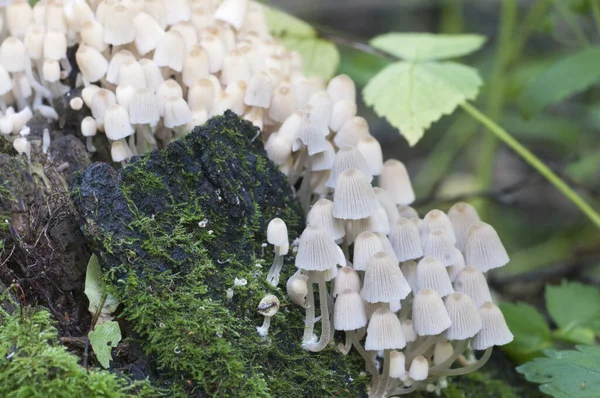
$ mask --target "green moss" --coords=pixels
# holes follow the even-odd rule
[[[161,396],[160,392],[150,385],[148,381],[132,382],[107,371],[93,369],[88,371],[78,364],[79,358],[69,352],[59,343],[57,330],[53,327],[50,314],[44,310],[28,307],[21,307],[19,312],[12,315],[0,309],[0,396],[9,398],[56,397],[108,397],[112,398],[137,397],[152,397]]]

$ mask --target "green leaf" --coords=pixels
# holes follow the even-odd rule
[[[104,368],[108,368],[112,359],[112,349],[117,346],[121,339],[121,331],[118,322],[114,321],[109,321],[96,326],[93,331],[89,332],[88,336],[94,352],[99,362]]]
[[[388,33],[374,38],[369,42],[372,46],[408,61],[425,61],[438,60],[459,57],[473,52],[479,49],[484,43],[486,39],[484,36],[472,34],[456,34],[452,35],[448,34],[412,33]]]
[[[520,363],[525,362],[542,355],[544,350],[553,347],[551,339],[551,333],[548,325],[540,313],[533,307],[524,303],[509,304],[511,303],[501,303],[500,306],[506,320],[508,326],[514,336],[514,341],[502,347],[512,359]]]
[[[600,47],[587,47],[578,52],[564,57],[547,68],[530,83],[525,89],[519,100],[519,106],[522,113],[525,117],[531,117],[544,108],[549,105],[560,101],[588,88],[600,79],[600,70],[598,60],[600,57]]]
[[[473,100],[477,95],[482,82],[476,70],[467,66],[450,62],[421,64],[406,62],[397,62],[387,67],[371,79],[363,91],[363,97],[366,104],[374,107],[375,112],[380,116],[385,117],[407,140],[411,146],[415,145],[421,138],[428,127],[444,115],[452,113],[458,105],[468,100]]]
[[[96,313],[101,301],[102,297],[104,294],[104,287],[101,276],[101,271],[99,262],[97,257],[94,253],[89,260],[86,273],[85,288],[85,293],[89,301],[89,305],[88,309],[92,314]],[[109,314],[115,311],[119,304],[119,303],[115,298],[110,295],[108,295],[100,312],[104,314]]]
[[[263,5],[268,25],[270,30],[274,37],[278,38],[289,50],[297,51],[301,54],[304,72],[308,77],[313,76],[320,76],[327,80],[334,76],[340,63],[340,55],[336,46],[331,42],[318,37],[316,32],[310,25],[303,21],[290,15],[275,9]]]
[[[595,334],[593,330],[588,328],[574,327],[576,328],[562,329],[558,329],[552,332],[552,337],[556,340],[560,340],[574,345],[578,344],[593,345],[595,341]]]
[[[542,384],[539,390],[556,398],[593,398],[598,397],[600,389],[600,348],[595,346],[578,346],[576,351],[572,350],[564,351],[548,350],[546,353],[547,357],[539,358],[517,368],[518,372],[524,374],[528,381]]]
[[[588,328],[594,330],[596,334],[600,334],[600,292],[596,287],[588,286],[575,282],[569,282],[563,281],[562,285],[558,286],[547,285],[545,290],[546,302],[548,311],[553,319],[560,328],[567,332],[576,328]]]

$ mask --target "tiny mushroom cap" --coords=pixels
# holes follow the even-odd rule
[[[136,32],[133,22],[134,15],[134,11],[122,5],[118,5],[113,7],[110,13],[104,22],[104,41],[109,44],[116,46],[127,44],[134,41]]]
[[[320,121],[322,123],[326,126],[329,126],[333,105],[331,99],[327,93],[322,90],[312,95],[309,100],[308,104],[313,108],[315,113]]]
[[[111,147],[111,157],[114,162],[120,162],[128,159],[131,155],[129,148],[125,140],[118,140],[112,142]]]
[[[221,70],[220,79],[223,85],[228,85],[234,82],[241,80],[245,82],[250,81],[251,73],[250,65],[244,52],[239,49],[228,52],[223,60],[223,64]]]
[[[81,125],[81,131],[83,136],[90,137],[96,135],[97,131],[97,125],[95,119],[90,116],[87,116],[82,120]]]
[[[249,106],[255,106],[263,108],[269,108],[271,101],[272,93],[274,88],[272,80],[266,72],[260,72],[255,74],[250,78],[244,99],[245,104]]]
[[[375,213],[372,214],[368,219],[369,225],[372,232],[380,233],[385,236],[387,241],[387,236],[390,232],[390,223],[388,219],[387,214],[384,208],[380,206]],[[396,255],[394,252],[394,258]]]
[[[330,141],[325,141],[327,149],[312,156],[312,166],[311,171],[323,171],[325,170],[330,171],[334,164],[336,153],[335,149],[333,145]],[[324,181],[325,185],[328,179]],[[329,172],[329,177],[331,174]]]
[[[307,216],[307,224],[311,224],[318,225],[327,230],[334,240],[342,238],[345,234],[343,222],[341,220],[334,218],[333,213],[334,203],[328,199],[322,198],[317,201],[310,209]]]
[[[289,243],[287,226],[283,220],[279,218],[273,218],[269,223],[267,229],[267,242],[275,246],[283,246]]]
[[[10,36],[3,40],[0,46],[0,64],[9,72],[19,72],[25,70],[28,62],[27,48],[19,39],[13,36]]]
[[[294,112],[298,109],[298,103],[293,88],[287,83],[283,82],[277,86],[273,93],[268,115],[273,121],[282,123],[286,119]]]
[[[143,58],[138,61],[144,70],[144,74],[147,88],[155,92],[156,92],[160,85],[164,81],[164,77],[163,77],[159,67],[154,61],[146,58]]]
[[[81,44],[76,53],[76,60],[82,74],[88,82],[94,82],[98,81],[104,77],[108,70],[109,64],[105,57],[97,49]]]
[[[417,291],[420,291],[425,288],[434,289],[442,298],[454,292],[450,279],[445,267],[437,258],[428,256],[422,259],[419,263],[417,269]]]
[[[509,262],[509,257],[496,231],[491,225],[478,221],[469,228],[466,239],[465,248],[465,261],[469,264],[478,267],[482,272],[486,272],[491,269],[502,267]]]
[[[314,112],[314,108],[308,105],[301,111],[301,122],[298,128],[296,140],[294,142],[293,150],[295,151],[301,148],[302,144],[306,146],[309,155],[312,156],[316,154],[327,150],[329,148],[326,137],[328,134],[328,130],[326,125],[320,121],[318,115]]]
[[[53,83],[60,80],[60,65],[58,61],[49,59],[45,59],[43,65],[42,70],[42,74],[45,81]]]
[[[413,305],[413,326],[416,332],[420,336],[427,336],[440,334],[451,326],[451,321],[441,298],[439,294],[434,290],[426,288],[420,291],[414,298]]]
[[[350,290],[354,292],[359,292],[361,288],[361,281],[359,276],[357,272],[352,267],[348,266],[344,266],[338,270],[338,274],[334,281],[333,295],[334,299],[337,295],[346,290]]]
[[[415,196],[410,178],[404,164],[396,159],[389,159],[384,164],[379,179],[379,186],[389,192],[394,200],[395,203],[399,205],[408,205],[415,201]]]
[[[357,108],[356,103],[351,101],[346,100],[336,101],[333,105],[332,114],[329,123],[329,127],[332,131],[337,132],[341,129],[346,122],[355,116],[357,112]]]
[[[448,215],[456,235],[456,245],[459,250],[464,251],[467,233],[470,226],[479,221],[480,221],[480,217],[474,207],[467,203],[463,202],[460,202],[453,205],[448,211]]]
[[[417,218],[418,220],[419,216],[417,212],[414,208],[413,208],[407,205],[397,205],[397,210],[400,216],[400,217],[410,219]]]
[[[130,123],[135,124],[154,124],[158,122],[160,118],[157,99],[154,93],[150,89],[142,88],[135,91],[129,104]]]
[[[482,322],[482,330],[472,339],[471,344],[472,348],[476,350],[484,350],[495,345],[499,346],[507,344],[513,340],[513,336],[508,327],[501,311],[496,305],[490,302],[487,302],[479,308],[479,312]]]
[[[348,169],[338,177],[334,194],[334,217],[341,219],[359,220],[370,216],[380,207],[372,188],[366,176],[360,171],[356,169]]]
[[[395,252],[387,236],[380,232],[374,232],[382,242],[384,249],[384,251],[388,253],[394,260],[397,264],[399,261],[396,256]]]
[[[122,50],[114,54],[110,60],[109,66],[106,75],[106,80],[110,83],[115,84],[119,84],[119,75],[121,67],[126,61],[136,61],[134,54],[127,50]]]
[[[82,109],[84,103],[81,97],[74,97],[69,101],[69,105],[71,109],[76,110],[76,111]]]
[[[445,300],[446,309],[452,323],[450,327],[445,332],[445,336],[450,340],[464,340],[472,337],[480,331],[482,327],[481,318],[474,303],[468,295],[461,293],[452,293]]]
[[[280,307],[280,303],[278,298],[275,295],[269,294],[264,296],[259,303],[257,310],[260,314],[266,317],[273,317],[278,311]]]
[[[296,267],[308,271],[325,271],[335,267],[339,259],[339,254],[335,243],[331,235],[323,228],[317,225],[310,225],[305,228],[299,240],[298,250],[295,263]]]
[[[368,124],[364,118],[355,115],[346,121],[335,135],[333,141],[340,148],[347,145],[352,146],[356,146],[361,139],[370,136]]]
[[[434,209],[427,213],[423,219],[421,226],[421,231],[425,237],[431,232],[437,230],[441,230],[445,232],[453,245],[456,241],[456,238],[452,224],[448,216],[444,212],[440,210]]]
[[[80,33],[82,41],[82,44],[85,44],[98,50],[99,51],[103,51],[109,46],[104,40],[104,29],[102,25],[98,21],[94,20],[87,20],[83,22],[82,29]]]
[[[214,14],[214,18],[218,20],[226,22],[237,30],[241,28],[244,22],[248,10],[249,0],[224,0]]]
[[[368,231],[358,235],[354,243],[353,260],[354,261],[353,265],[355,270],[360,271],[366,271],[369,261],[373,255],[379,252],[383,252],[385,250],[383,244],[377,235]]]
[[[67,39],[64,33],[59,32],[55,31],[48,31],[44,38],[43,48],[44,58],[54,60],[59,60],[66,57],[67,47]]]
[[[175,30],[169,30],[159,41],[154,53],[153,59],[156,64],[161,67],[169,67],[175,71],[182,72],[185,55],[185,43],[181,34],[181,33]]]
[[[392,349],[403,349],[406,345],[406,341],[402,329],[400,321],[395,313],[391,312],[388,308],[380,307],[371,316],[367,329],[367,335],[365,343],[365,349],[371,351],[376,351]]]
[[[333,77],[329,82],[327,88],[327,93],[331,98],[334,103],[340,101],[346,100],[347,101],[356,102],[356,88],[354,82],[348,75],[343,74]]]
[[[448,273],[452,282],[454,282],[460,273],[465,267],[465,261],[463,256],[461,252],[456,248],[454,248],[455,253],[454,255],[455,259],[454,263],[446,267]]]
[[[383,169],[383,158],[381,146],[379,143],[379,141],[372,136],[368,136],[361,139],[357,142],[356,148],[361,152],[367,163],[371,174],[374,175],[380,175]]]
[[[418,337],[414,329],[413,325],[413,321],[409,319],[406,319],[401,322],[404,335],[407,342],[411,342],[416,341],[417,337]]]
[[[423,250],[420,237],[419,228],[410,220],[403,218],[399,218],[391,226],[391,230],[389,235],[389,239],[399,261],[405,261],[419,258],[423,256]]]
[[[334,325],[336,330],[341,330],[348,331],[358,329],[367,325],[367,316],[364,302],[359,293],[350,289],[346,289],[337,295],[334,306]]]
[[[91,109],[92,107],[92,103],[94,95],[100,90],[100,87],[92,84],[82,89],[81,95],[84,102],[87,107]]]
[[[181,126],[185,125],[192,120],[192,116],[191,111],[186,101],[182,97],[176,96],[170,96],[164,103],[164,117],[163,122],[165,127],[170,128]]]
[[[379,187],[373,187],[374,191],[380,204],[385,210],[387,214],[389,222],[391,227],[393,227],[394,223],[401,217],[396,206],[390,194],[385,190]]]
[[[379,302],[384,302],[388,303],[392,301],[404,299],[411,291],[410,287],[402,274],[397,262],[387,253],[382,251],[373,255],[368,264],[364,278],[364,287],[362,293],[365,300],[372,303]]]
[[[92,105],[91,109],[93,117],[98,121],[104,121],[105,113],[110,106],[116,104],[116,98],[115,94],[111,91],[106,89],[101,88],[93,95],[92,100]]]
[[[144,88],[147,87],[145,78],[144,69],[142,65],[139,62],[131,60],[127,60],[121,64],[121,66],[118,77],[119,81],[119,85],[127,84],[132,86],[136,89]]]
[[[265,145],[265,149],[267,153],[269,159],[279,166],[286,164],[290,160],[294,160],[291,158],[292,150],[292,142],[277,132],[270,135]]]
[[[408,373],[410,378],[416,381],[421,381],[427,379],[429,371],[429,363],[427,359],[421,355],[419,355],[412,360]]]
[[[473,266],[465,266],[463,270],[458,275],[455,280],[454,285],[456,291],[468,295],[478,308],[486,302],[491,302],[492,298],[484,275],[479,269]]]
[[[307,306],[307,302],[306,300],[308,292],[308,276],[303,274],[301,270],[297,270],[297,272],[290,277],[286,283],[286,290],[288,295],[293,302],[297,305],[303,307]]]
[[[204,78],[196,81],[190,88],[187,95],[188,103],[191,109],[194,110],[204,109],[208,110],[212,109],[215,95],[216,91],[215,86],[210,79]],[[219,91],[216,93],[220,95]]]
[[[331,174],[329,179],[326,183],[326,185],[333,188],[336,184],[338,178],[340,174],[349,169],[356,169],[362,172],[366,177],[369,183],[373,180],[373,176],[367,162],[360,151],[356,147],[348,146],[344,146],[338,150],[335,156]]]
[[[158,43],[165,33],[163,29],[157,21],[148,14],[144,12],[140,12],[133,18],[133,24],[136,32],[135,37],[135,46],[139,55],[144,55],[153,50],[157,47]]]
[[[127,111],[122,105],[114,104],[109,106],[104,115],[104,126],[107,138],[115,141],[120,140],[134,133],[134,130],[129,121],[129,116]]]
[[[221,70],[226,53],[226,49],[225,44],[218,36],[210,34],[204,34],[200,43],[200,44],[206,51],[208,56],[209,62],[209,73],[216,73]]]
[[[451,343],[446,340],[441,340],[436,343],[434,348],[433,361],[434,365],[439,365],[447,360],[453,356],[454,349]]]
[[[459,260],[456,249],[450,237],[445,230],[437,229],[432,231],[431,231],[425,236],[423,248],[423,252],[424,256],[431,256],[439,259],[445,267],[454,264]]]
[[[400,378],[406,376],[405,360],[405,356],[403,352],[395,350],[390,351],[390,362],[389,377],[394,378]]]
[[[417,279],[417,273],[418,263],[413,260],[404,261],[401,265],[401,270],[410,287],[412,292],[414,293],[418,292]]]

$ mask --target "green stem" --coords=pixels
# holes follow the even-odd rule
[[[529,9],[523,20],[519,22],[518,27],[515,28],[516,32],[513,38],[512,48],[510,62],[512,63],[518,59],[522,53],[530,36],[538,24],[538,21],[546,15],[546,13],[552,2],[551,0],[537,0]]]
[[[589,45],[589,42],[582,29],[579,23],[575,19],[568,9],[568,4],[563,0],[554,0],[554,3],[559,12],[562,16],[572,32],[576,37],[580,44],[580,45],[585,46]]]
[[[463,13],[464,0],[442,0],[442,11],[440,25],[440,32],[448,34],[457,34],[463,31],[464,20]]]
[[[465,112],[466,112],[483,125],[527,162],[568,198],[574,204],[600,229],[600,216],[588,203],[537,157],[515,139],[505,130],[469,103],[465,102],[461,106]]]
[[[597,29],[600,34],[600,7],[599,0],[590,0],[591,7],[593,16]]]

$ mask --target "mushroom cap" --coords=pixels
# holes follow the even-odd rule
[[[374,194],[373,189],[364,173],[356,169],[351,168],[345,171],[338,177],[334,194],[334,217],[341,219],[347,219],[356,220],[368,217],[374,213],[380,206]]]
[[[258,305],[257,310],[261,315],[268,317],[272,317],[278,312],[280,305],[279,299],[275,295],[269,294],[262,298]]]
[[[408,205],[415,201],[415,196],[410,178],[406,169],[403,163],[394,159],[389,159],[384,164],[379,179],[379,186],[389,192],[392,196],[396,204],[401,205]]]
[[[483,272],[506,265],[509,261],[508,255],[496,231],[491,225],[478,221],[471,225],[467,233],[465,248],[465,260],[468,264],[476,266]]]
[[[372,256],[367,266],[364,278],[364,286],[362,294],[365,300],[369,302],[384,302],[388,303],[392,301],[404,299],[411,291],[409,286],[400,269],[398,262],[386,252],[380,251]]]
[[[358,274],[353,268],[348,266],[344,266],[338,270],[338,274],[334,281],[333,296],[334,298],[341,293],[347,290],[355,292],[360,292],[361,286],[361,282],[360,278]]]
[[[427,379],[429,370],[429,363],[427,359],[420,355],[415,357],[411,363],[408,373],[410,378],[416,381],[419,381]]]
[[[399,218],[391,226],[391,230],[389,235],[389,239],[399,261],[405,261],[419,258],[423,256],[423,250],[420,237],[419,228],[410,220],[403,218]]]
[[[442,298],[455,291],[454,290],[448,274],[443,264],[436,257],[425,257],[419,262],[416,273],[417,273],[417,291],[420,291],[425,288],[434,289]]]
[[[297,268],[310,271],[326,271],[336,266],[339,261],[339,254],[335,243],[331,235],[324,229],[317,225],[309,225],[304,230],[300,238],[295,264]]]
[[[366,271],[370,259],[375,253],[385,250],[383,244],[376,234],[370,232],[362,232],[356,239],[354,243],[353,260],[354,269],[358,271]]]
[[[481,220],[475,208],[469,204],[464,202],[458,202],[451,207],[447,213],[453,227],[456,237],[456,246],[459,250],[464,251],[468,229],[475,223]]]
[[[446,337],[450,340],[464,340],[472,337],[480,331],[482,327],[482,322],[476,306],[468,295],[461,293],[452,293],[446,297],[445,301],[446,309],[452,323],[450,327],[445,332]]]
[[[441,298],[439,294],[434,290],[426,288],[420,291],[415,297],[413,303],[413,326],[416,332],[420,336],[427,336],[440,334],[451,326],[451,321]]]
[[[365,344],[365,350],[376,351],[390,349],[403,349],[406,345],[406,341],[404,337],[400,321],[396,315],[387,308],[380,307],[371,316],[367,329],[367,334]]]
[[[336,330],[344,330],[346,331],[358,329],[367,325],[367,319],[365,306],[362,298],[359,293],[350,289],[347,289],[338,294],[334,306],[334,325]]]
[[[279,218],[273,218],[269,223],[267,229],[267,242],[275,246],[282,246],[289,243],[287,226],[283,220]]]
[[[490,302],[485,302],[479,309],[482,325],[481,331],[472,339],[471,344],[472,348],[476,350],[484,350],[495,345],[500,346],[510,343],[514,338],[507,325],[501,310],[494,304]]]
[[[492,298],[485,277],[481,271],[477,267],[466,265],[457,276],[454,282],[454,287],[457,292],[467,294],[478,308],[486,302],[491,302]]]

